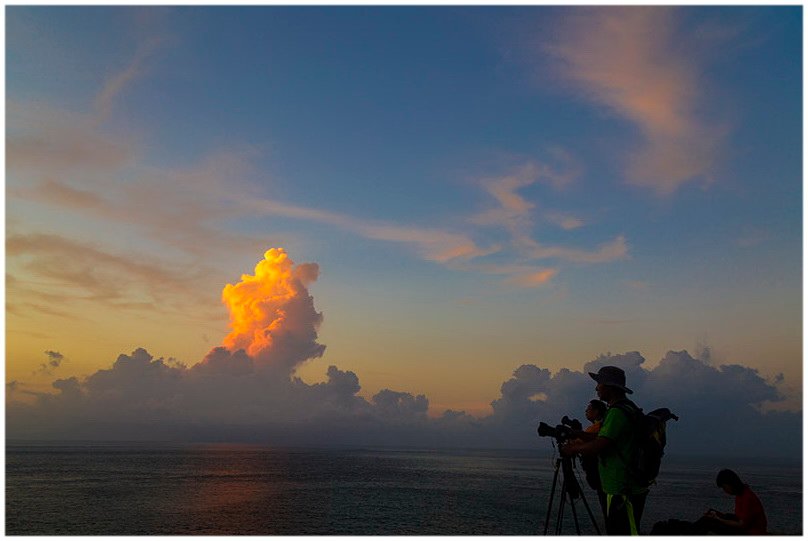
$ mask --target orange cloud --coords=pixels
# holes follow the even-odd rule
[[[548,222],[558,226],[565,230],[572,230],[577,229],[586,225],[582,219],[562,212],[551,211],[544,214],[543,218]]]
[[[227,284],[222,291],[222,299],[229,309],[231,332],[223,339],[223,345],[232,351],[243,349],[253,358],[269,365],[291,368],[308,359],[321,356],[325,347],[316,343],[317,330],[322,320],[322,314],[316,312],[306,286],[316,280],[319,272],[318,265],[309,263],[295,266],[283,248],[273,248],[264,253],[264,259],[257,263],[254,275],[242,275],[240,283]]]
[[[628,258],[628,248],[624,235],[619,235],[613,241],[602,244],[595,250],[590,251],[556,246],[543,246],[526,237],[518,239],[522,244],[523,250],[533,258],[538,259],[556,258],[579,263],[603,263]]]
[[[505,281],[507,283],[524,287],[536,287],[545,284],[557,274],[557,269],[544,269],[536,272],[514,276]]]
[[[537,183],[549,185],[558,190],[563,189],[574,181],[581,173],[581,168],[567,151],[558,147],[553,147],[547,152],[559,166],[553,167],[544,163],[529,161],[514,169],[510,174],[498,177],[484,179],[481,183],[482,188],[497,201],[498,206],[487,210],[473,217],[471,222],[480,225],[503,225],[511,229],[521,227],[529,222],[529,215],[536,205],[517,193],[518,190]]]
[[[559,268],[539,267],[530,265],[514,264],[470,263],[464,263],[456,266],[458,270],[462,270],[482,273],[492,275],[503,275],[507,277],[502,282],[512,285],[529,288],[540,286],[548,282],[559,273]],[[473,301],[466,299],[460,304],[468,304]]]
[[[537,260],[553,258],[581,263],[603,263],[626,257],[628,252],[624,236],[620,236],[592,251],[560,246],[545,246],[534,240],[530,233],[533,223],[531,212],[536,206],[517,193],[518,189],[534,184],[547,168],[544,166],[529,162],[505,176],[487,179],[482,182],[483,187],[497,202],[497,206],[472,217],[471,222],[478,225],[503,227],[510,233],[513,245],[522,256]],[[561,212],[547,211],[542,215],[545,220],[567,230],[575,229],[583,226],[585,222],[575,217]]]

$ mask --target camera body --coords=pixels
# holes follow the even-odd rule
[[[566,415],[561,419],[561,423],[553,427],[541,421],[537,430],[539,436],[544,437],[553,437],[558,443],[562,443],[568,440],[572,436],[574,431],[578,431],[582,430],[582,423],[576,419],[571,419]]]

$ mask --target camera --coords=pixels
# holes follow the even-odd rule
[[[575,419],[571,419],[565,415],[561,420],[561,424],[569,427],[573,430],[578,431],[584,430],[582,424],[579,420]]]
[[[578,431],[582,430],[582,425],[580,421],[576,419],[571,419],[565,415],[562,419],[560,424],[553,427],[544,422],[540,422],[537,431],[540,437],[552,437],[561,443],[567,440],[572,436],[574,431]]]

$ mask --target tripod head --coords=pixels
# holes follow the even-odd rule
[[[551,426],[544,422],[540,422],[537,431],[539,436],[544,437],[553,437],[559,445],[560,445],[574,436],[574,432],[582,430],[582,425],[580,421],[576,419],[571,419],[565,415],[561,420],[560,424],[555,426]]]

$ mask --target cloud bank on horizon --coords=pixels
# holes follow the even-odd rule
[[[668,406],[682,418],[670,431],[670,452],[739,455],[752,448],[743,444],[754,436],[756,455],[795,457],[801,454],[799,439],[792,436],[802,426],[800,413],[765,411],[764,404],[783,399],[777,387],[781,380],[765,381],[755,369],[734,364],[711,366],[708,355],[701,361],[685,351],[669,352],[654,369],[647,370],[640,352],[602,355],[583,365],[582,371],[563,369],[554,374],[534,364],[523,364],[504,382],[488,416],[474,417],[462,411],[447,410],[437,417],[428,415],[429,401],[425,395],[385,388],[368,400],[358,395],[361,388],[357,374],[329,365],[326,382],[307,384],[294,374],[296,366],[323,355],[326,346],[317,343],[317,330],[324,316],[316,310],[307,286],[318,278],[318,265],[310,263],[295,265],[283,249],[270,249],[256,266],[255,275],[243,275],[240,283],[224,287],[222,299],[231,311],[231,333],[199,362],[189,367],[170,359],[156,358],[143,347],[119,356],[110,368],[102,369],[81,380],[75,377],[54,380],[55,393],[33,393],[17,382],[8,386],[7,437],[14,439],[54,439],[240,441],[279,444],[327,444],[525,448],[542,446],[535,431],[538,421],[554,423],[563,415],[580,416],[587,401],[593,397],[594,383],[587,374],[607,364],[623,367],[638,404],[648,410]],[[21,401],[19,393],[35,396],[33,402]],[[62,360],[62,353],[47,351],[50,358]]]

